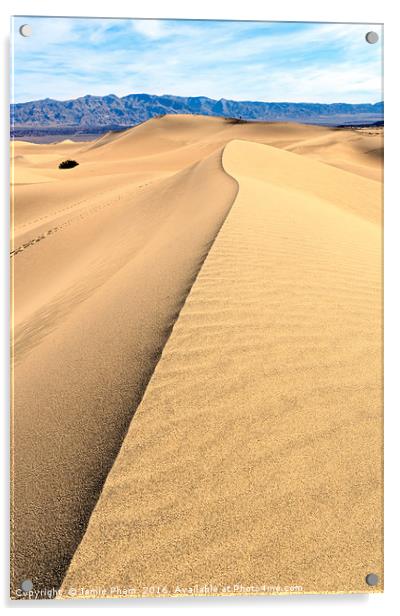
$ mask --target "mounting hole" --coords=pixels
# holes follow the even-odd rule
[[[22,37],[30,37],[32,34],[32,28],[29,24],[25,24],[20,26],[19,31]]]
[[[366,41],[370,44],[374,44],[378,42],[379,38],[379,37],[378,33],[374,31],[369,31],[365,36]]]
[[[21,586],[21,590],[24,592],[30,592],[33,588],[33,584],[32,580],[28,579],[26,579],[22,581]]]
[[[365,580],[368,586],[375,586],[378,584],[379,580],[379,578],[377,574],[373,573],[369,573],[366,577]]]

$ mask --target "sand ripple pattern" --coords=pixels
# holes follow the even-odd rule
[[[300,585],[304,592],[366,592],[364,577],[370,571],[382,572],[382,329],[380,196],[368,197],[373,181],[273,147],[238,140],[228,143],[223,154],[224,169],[239,182],[239,194],[189,294],[108,477],[84,537],[72,561],[62,587],[67,594],[70,587],[136,588],[139,595],[150,583],[176,593],[175,589],[206,585]]]

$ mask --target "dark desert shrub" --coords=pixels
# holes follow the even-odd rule
[[[62,161],[59,165],[59,169],[65,169],[72,168],[80,164],[76,161],[67,159],[69,160]]]
[[[238,117],[225,117],[225,121],[230,124],[244,124],[249,122],[240,116]]]

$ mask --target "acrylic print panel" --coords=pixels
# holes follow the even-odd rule
[[[291,23],[14,17],[11,134],[12,180],[12,520],[11,595],[15,598],[52,598],[140,596],[382,592],[383,588],[382,527],[382,157],[383,153],[382,26],[374,24]]]

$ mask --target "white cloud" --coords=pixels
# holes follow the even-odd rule
[[[142,35],[147,38],[152,39],[158,39],[166,36],[167,32],[165,25],[165,22],[155,19],[138,19],[132,21],[132,26],[134,31]]]

